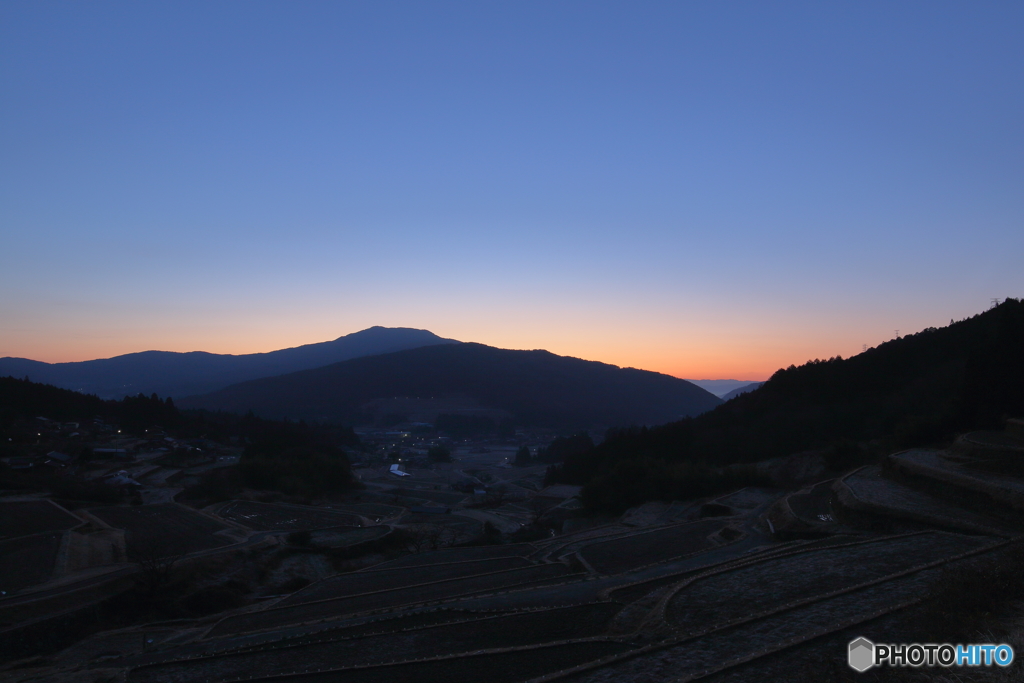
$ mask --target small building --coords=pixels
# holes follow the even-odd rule
[[[37,458],[30,456],[13,456],[2,460],[13,470],[22,470],[29,469],[35,466]]]
[[[107,483],[118,486],[129,486],[142,487],[140,483],[129,476],[127,471],[121,469],[118,473],[107,478]]]
[[[54,451],[50,451],[46,457],[45,464],[57,467],[65,467],[71,464],[73,458],[69,455]]]
[[[126,460],[131,459],[131,456],[126,448],[96,448],[92,450],[94,455],[101,458],[116,458]]]

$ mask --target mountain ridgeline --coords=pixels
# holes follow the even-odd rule
[[[178,397],[207,393],[240,382],[318,367],[354,358],[437,344],[454,344],[458,342],[440,337],[426,330],[375,326],[334,340],[264,353],[233,355],[193,352],[186,353],[151,351],[123,355],[107,359],[52,364],[20,358],[0,357],[0,376],[28,377],[32,380],[105,398],[119,399],[127,395],[150,394]]]
[[[689,382],[663,374],[559,356],[545,351],[506,350],[473,343],[435,345],[341,362],[326,367],[242,383],[204,396],[189,397],[178,402],[181,407],[254,413],[266,417],[330,421],[356,425],[379,421],[381,411],[390,411],[396,420],[432,421],[439,415],[487,416],[519,425],[568,429],[605,428],[626,425],[654,425],[705,412],[722,403],[720,399]]]
[[[724,401],[728,401],[740,395],[747,393],[756,389],[763,385],[765,382],[754,382],[735,388],[719,397]]]
[[[565,463],[549,474],[549,480],[586,485],[583,498],[592,508],[621,509],[649,499],[678,497],[677,488],[712,467],[762,460],[819,449],[840,469],[856,463],[858,455],[873,450],[891,450],[946,441],[959,432],[980,429],[1000,429],[1005,418],[1024,415],[1024,302],[1011,298],[995,308],[965,320],[892,340],[849,359],[817,360],[778,371],[758,389],[738,396],[706,414],[649,429],[612,430],[605,441],[587,452],[566,459]]]

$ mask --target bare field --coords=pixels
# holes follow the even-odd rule
[[[447,506],[455,505],[461,502],[466,498],[466,494],[430,489],[400,488],[393,488],[386,491],[386,493],[410,498],[418,498],[438,503]]]
[[[216,514],[222,518],[257,531],[276,531],[309,530],[343,526],[358,526],[360,520],[354,515],[330,509],[249,501],[232,501],[219,509]]]
[[[338,503],[336,504],[330,504],[327,508],[344,512],[348,512],[373,518],[384,519],[400,516],[405,510],[405,508],[377,503]]]
[[[122,507],[93,508],[89,511],[111,526],[126,531],[129,552],[137,551],[149,552],[150,548],[158,547],[172,554],[212,549],[233,543],[230,539],[214,534],[228,528],[207,516],[173,503]]]
[[[315,545],[337,548],[348,547],[380,538],[390,532],[391,528],[387,526],[372,526],[368,527],[341,527],[334,529],[325,529],[313,531],[311,535],[311,542]]]
[[[775,559],[770,559],[744,567],[723,572],[699,579],[672,598],[667,609],[667,621],[684,631],[702,628],[714,623],[720,623],[816,595],[851,587],[920,565],[981,547],[990,540],[937,532],[900,537],[844,547],[829,547]]]
[[[82,524],[81,520],[57,505],[47,500],[36,500],[32,501],[8,501],[0,502],[0,540],[46,532],[67,530]]]
[[[230,653],[215,657],[155,665],[134,670],[128,678],[133,683],[170,683],[197,680],[221,680],[257,676],[269,670],[296,670],[362,666],[385,662],[408,661],[495,648],[514,647],[600,635],[621,606],[611,603],[595,603],[574,607],[491,616],[481,616],[467,621],[351,638],[321,638],[319,642],[266,647],[252,652]]]
[[[310,603],[297,604],[237,615],[223,620],[211,632],[211,636],[267,629],[286,625],[313,621],[355,613],[435,601],[477,593],[497,591],[543,580],[557,579],[568,574],[568,569],[560,563],[527,567],[480,576],[472,576],[446,580],[432,584],[413,586]]]
[[[49,532],[0,542],[0,590],[10,593],[44,582],[49,579],[52,573],[64,532]]]
[[[638,533],[607,541],[594,543],[584,547],[580,553],[586,561],[598,571],[607,574],[615,574],[714,547],[708,537],[723,526],[722,520],[708,520],[658,530]]]
[[[732,658],[759,652],[770,652],[834,630],[840,621],[851,624],[869,620],[880,612],[897,607],[920,596],[929,579],[933,579],[937,570],[925,572],[872,586],[735,626],[725,628],[694,639],[689,639],[559,680],[569,683],[656,683],[699,675],[727,665]],[[772,680],[759,678],[742,680]]]
[[[430,661],[346,670],[342,673],[334,672],[314,672],[289,676],[275,676],[272,680],[284,683],[337,683],[340,679],[347,683],[445,683],[477,681],[492,683],[514,683],[575,666],[594,659],[626,650],[628,646],[612,641],[590,641],[532,648],[498,653],[490,653]]]
[[[526,557],[537,550],[532,544],[515,544],[452,548],[443,549],[435,551],[409,555],[374,567],[373,570],[388,569],[402,567],[417,566],[499,558]]]
[[[303,589],[277,604],[286,605],[325,599],[330,599],[371,592],[400,588],[406,586],[494,572],[532,565],[529,561],[522,558],[505,558],[429,566],[373,570],[344,574],[326,579]]]
[[[875,509],[881,507],[889,514],[896,517],[928,522],[939,525],[944,522],[953,528],[962,528],[986,530],[999,528],[1003,526],[1002,522],[963,508],[949,501],[938,498],[932,495],[884,477],[880,467],[872,465],[844,478],[844,482],[856,498]]]

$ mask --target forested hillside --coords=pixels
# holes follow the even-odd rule
[[[999,306],[974,317],[893,340],[848,359],[815,360],[780,370],[756,391],[738,397],[705,414],[653,428],[627,428],[610,431],[607,439],[590,451],[570,458],[549,476],[549,480],[590,485],[591,494],[600,489],[602,504],[614,506],[619,493],[631,501],[675,495],[672,489],[700,468],[761,460],[818,448],[839,459],[856,457],[856,452],[870,447],[895,448],[945,441],[956,433],[973,429],[998,428],[1006,417],[1024,414],[1024,302],[1009,298]]]

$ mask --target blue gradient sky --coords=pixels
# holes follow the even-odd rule
[[[1024,296],[1024,3],[1010,3],[511,3],[60,3],[6,1],[0,7],[0,354],[60,362],[149,349],[254,352],[329,339],[376,324],[428,328],[440,335],[512,348],[534,348],[691,377],[765,378],[778,367],[837,354],[848,356],[894,336],[980,312],[993,297]]]

